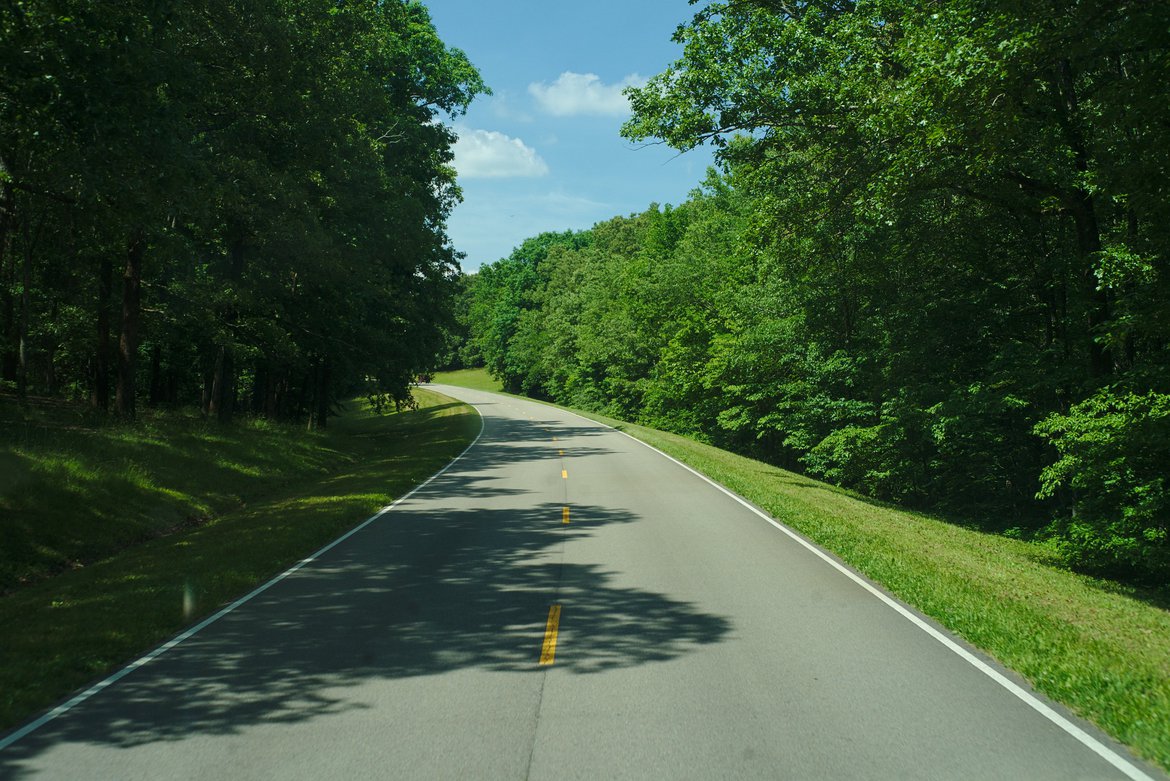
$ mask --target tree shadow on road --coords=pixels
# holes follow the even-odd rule
[[[556,669],[583,675],[669,660],[728,638],[730,621],[659,593],[621,585],[617,576],[598,563],[564,563],[564,545],[639,519],[624,509],[595,505],[573,505],[574,523],[562,524],[562,502],[546,501],[519,510],[500,506],[499,498],[514,494],[492,470],[529,463],[543,469],[556,454],[536,422],[498,421],[491,439],[415,496],[450,496],[452,510],[426,501],[408,501],[296,573],[70,713],[22,739],[0,755],[0,777],[16,777],[25,762],[60,742],[83,742],[126,747],[203,735],[228,735],[258,723],[293,723],[370,706],[346,695],[345,688],[369,682],[475,669],[524,675],[541,674],[538,663],[549,604],[563,603],[562,628],[572,634],[573,644],[557,655]],[[604,447],[583,448],[575,443],[574,459],[606,455]],[[566,440],[571,435],[561,426],[555,436]]]

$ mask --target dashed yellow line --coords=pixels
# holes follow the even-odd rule
[[[562,513],[562,520],[563,524],[570,524],[570,510],[568,506],[564,506]]]
[[[553,665],[555,658],[561,611],[561,605],[550,605],[539,663],[541,665]]]
[[[562,470],[562,477],[563,479],[567,479],[567,470],[563,469]]]

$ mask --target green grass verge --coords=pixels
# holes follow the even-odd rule
[[[102,545],[122,546],[118,552],[19,588],[0,598],[0,729],[11,727],[78,688],[144,652],[330,541],[430,476],[463,450],[479,430],[479,418],[471,408],[429,391],[415,390],[420,409],[381,417],[357,401],[320,434],[274,426],[207,426],[195,420],[159,418],[127,429],[83,427],[57,434],[48,430],[16,442],[19,458],[52,464],[49,475],[77,475],[62,482],[62,490],[81,512],[77,524],[97,524],[107,531],[88,535]],[[48,484],[17,487],[16,496],[41,496],[63,515],[70,511],[68,500],[55,498]],[[191,512],[221,512],[203,525],[158,535]],[[120,500],[125,502],[135,523],[107,522]],[[28,522],[5,506],[2,525]],[[54,535],[67,534],[69,516],[54,520]],[[83,553],[87,529],[70,538]],[[65,555],[58,550],[37,560],[55,563]],[[44,424],[51,414],[30,413]],[[162,513],[162,519],[151,519],[151,506]],[[125,473],[141,475],[138,480],[117,477]],[[113,451],[103,462],[104,443]]]
[[[1097,725],[1147,759],[1170,770],[1170,611],[1170,593],[1147,592],[1060,569],[1056,559],[1044,546],[980,532],[933,517],[892,508],[820,482],[672,434],[578,411],[583,415],[626,432],[666,452],[764,509],[772,516],[833,553],[901,599],[919,609],[1030,680],[1037,689]],[[458,379],[443,375],[435,380],[459,385]],[[483,387],[484,379],[472,377],[474,387]]]
[[[193,412],[144,412],[143,419],[131,426],[88,421],[85,410],[48,402],[23,408],[10,398],[0,400],[0,522],[0,594],[181,528],[197,526],[225,512],[245,506],[253,497],[284,483],[325,474],[338,457],[327,434],[261,421],[245,421],[226,427],[207,422]]]
[[[482,391],[497,392],[503,392],[503,385],[488,373],[486,369],[478,368],[436,373],[433,378],[434,383],[443,383]]]

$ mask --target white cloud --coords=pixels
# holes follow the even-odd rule
[[[592,73],[582,74],[567,71],[563,73],[551,85],[543,82],[529,84],[528,90],[543,110],[556,116],[568,116],[585,114],[621,116],[629,112],[628,99],[621,93],[624,88],[632,86],[643,86],[647,81],[645,77],[632,74],[616,84],[604,84],[598,75]]]
[[[470,178],[539,177],[550,173],[547,164],[534,149],[526,145],[521,139],[508,136],[500,132],[457,127],[458,139],[454,147],[454,165],[459,177]]]

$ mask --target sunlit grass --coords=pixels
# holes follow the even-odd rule
[[[19,588],[0,601],[0,729],[11,726],[162,641],[337,537],[427,478],[462,451],[479,430],[479,417],[468,407],[426,390],[415,391],[421,409],[387,416],[373,415],[365,404],[353,404],[347,414],[331,422],[330,431],[312,435],[278,426],[239,426],[213,436],[233,449],[232,463],[241,463],[249,452],[262,466],[268,483],[238,483],[214,488],[215,502],[183,500],[184,513],[214,505],[217,513],[209,522],[146,539],[76,568]],[[184,447],[193,443],[196,452],[206,440],[198,432],[165,448],[177,464],[152,462],[151,478],[161,486],[195,458]],[[57,539],[51,547],[25,541],[40,561],[52,561],[62,546]],[[192,495],[170,487],[148,492],[147,505],[161,492],[171,502]],[[249,436],[290,449],[290,454],[272,453],[247,440]],[[211,460],[210,473],[229,482],[235,470],[224,470]],[[133,484],[118,466],[123,491]],[[167,503],[160,505],[169,522],[174,518]],[[149,446],[151,437],[127,440]],[[73,498],[57,499],[62,511]],[[237,493],[240,485],[248,492],[244,502]],[[149,448],[152,459],[160,458],[160,451]]]
[[[503,390],[502,384],[497,380],[491,377],[485,368],[477,369],[465,369],[448,372],[439,372],[434,375],[434,382],[441,383],[483,391],[499,392]]]

